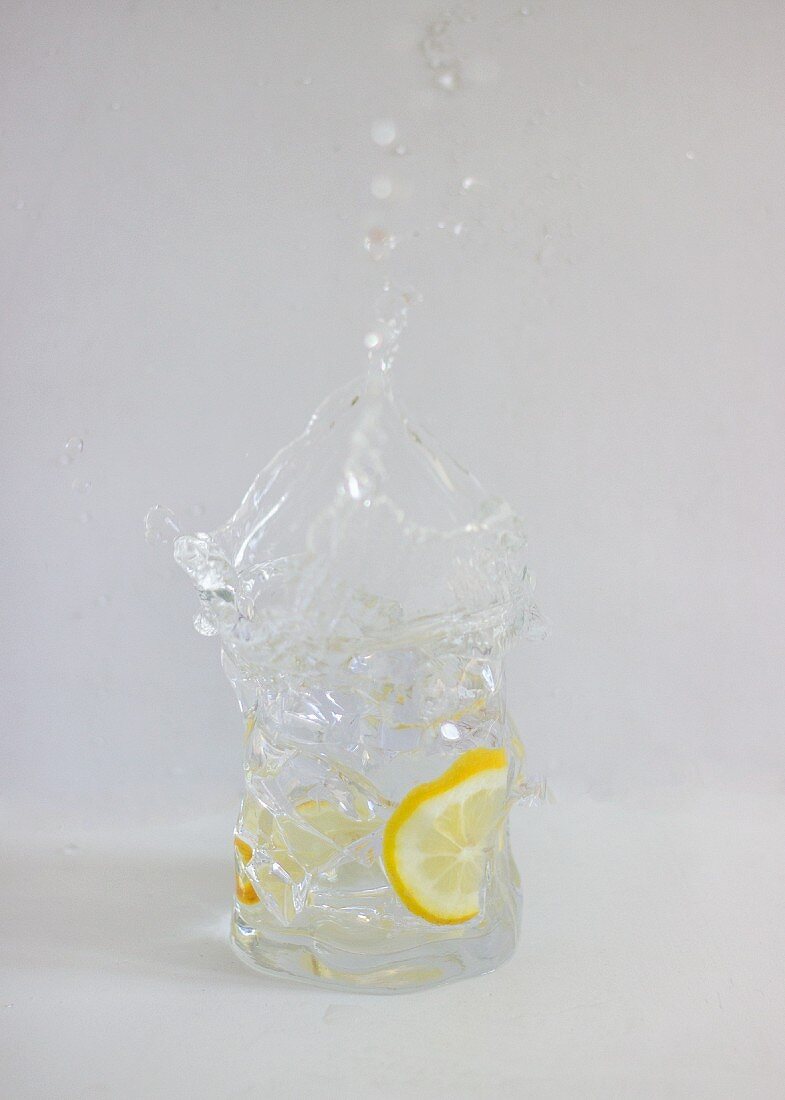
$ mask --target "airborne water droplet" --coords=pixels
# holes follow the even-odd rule
[[[395,247],[397,243],[395,236],[385,229],[380,227],[373,227],[367,234],[364,240],[364,246],[373,261],[379,261],[388,257],[390,253]]]
[[[381,200],[389,198],[392,193],[393,187],[392,181],[387,175],[375,175],[371,182],[371,192],[374,198]]]
[[[91,491],[92,483],[90,480],[77,478],[72,481],[72,490],[81,495],[85,495]]]
[[[397,135],[395,124],[391,120],[383,119],[374,122],[371,129],[371,134],[373,142],[380,147],[389,147],[394,142]]]
[[[214,636],[217,632],[217,627],[214,616],[208,611],[202,611],[194,616],[193,624],[197,632],[205,636]]]
[[[157,545],[171,543],[180,533],[180,529],[171,510],[160,505],[156,505],[147,512],[144,520],[146,541],[152,545]]]

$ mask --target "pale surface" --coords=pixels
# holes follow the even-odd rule
[[[2,302],[5,675],[3,681],[4,906],[0,1080],[11,1097],[306,1095],[479,1095],[780,1097],[785,1089],[782,940],[785,761],[785,529],[781,502],[785,469],[785,146],[782,141],[785,6],[773,0],[538,0],[474,5],[479,18],[455,33],[476,77],[453,97],[435,88],[417,45],[439,6],[403,2],[7,3],[0,13]],[[240,723],[213,644],[190,631],[194,598],[170,560],[143,544],[141,516],[157,500],[208,530],[228,516],[263,460],[298,431],[322,394],[358,373],[382,275],[361,247],[364,231],[377,222],[423,234],[393,253],[391,271],[424,293],[397,365],[402,396],[442,441],[528,519],[539,600],[556,626],[549,644],[516,652],[509,686],[534,772],[549,776],[557,802],[516,817],[517,850],[527,886],[524,941],[513,963],[490,979],[407,999],[363,1000],[265,983],[235,962],[224,940],[231,883],[228,840],[240,786]],[[408,155],[386,154],[369,137],[375,119],[395,120]],[[381,172],[395,177],[398,197],[374,203],[369,181]],[[56,463],[69,436],[84,437],[84,453],[66,468]],[[465,218],[486,223],[457,237],[433,226]],[[86,496],[70,489],[74,478],[93,482]],[[484,182],[462,196],[466,176]]]

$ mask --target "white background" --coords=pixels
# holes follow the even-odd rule
[[[5,2],[2,7],[2,401],[5,637],[0,1057],[5,1094],[14,1097],[263,1097],[313,1096],[778,1097],[785,1091],[782,982],[785,749],[783,455],[785,6],[775,0],[529,0],[477,0],[451,30],[465,79],[454,94],[438,88],[418,45],[443,9],[423,1]],[[196,601],[166,552],[144,544],[141,518],[153,502],[172,506],[184,527],[213,528],[233,510],[258,467],[300,429],[322,395],[364,369],[363,339],[386,273],[423,293],[396,366],[398,388],[417,418],[527,519],[539,600],[554,627],[547,644],[521,646],[510,660],[510,692],[534,773],[547,776],[553,801],[517,814],[513,832],[527,890],[522,946],[497,975],[415,996],[376,1000],[274,983],[245,970],[229,952],[230,836],[240,784],[240,720],[213,643],[190,629]],[[361,242],[374,223],[400,236],[389,264],[373,264]],[[369,135],[375,118],[395,120],[406,155],[379,150]],[[375,203],[369,181],[379,172],[394,178],[393,198]],[[68,467],[58,464],[68,437],[83,438],[84,452]]]

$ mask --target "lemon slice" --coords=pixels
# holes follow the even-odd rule
[[[413,788],[403,799],[386,824],[383,845],[383,858],[390,882],[409,911],[433,923],[442,924],[462,923],[476,916],[479,910],[481,884],[489,849],[504,815],[507,789],[507,757],[504,749],[477,748],[465,752],[440,778]]]

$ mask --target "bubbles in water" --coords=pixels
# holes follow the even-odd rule
[[[371,136],[374,143],[379,146],[385,148],[391,146],[396,139],[397,133],[395,124],[391,120],[386,119],[374,121],[371,130]]]
[[[197,632],[205,636],[212,636],[216,634],[218,630],[214,616],[208,609],[194,615],[193,624]]]
[[[180,534],[180,529],[171,510],[160,505],[156,505],[147,512],[144,522],[146,541],[152,545],[169,544]]]
[[[389,198],[393,190],[392,180],[388,176],[379,174],[373,177],[371,184],[371,192],[374,198],[381,200]]]
[[[92,483],[90,480],[77,478],[72,481],[71,489],[76,493],[81,495],[85,495],[91,491],[92,487]]]
[[[378,226],[370,229],[366,235],[364,241],[364,246],[373,261],[379,261],[387,258],[396,246],[397,240],[395,236],[386,229]]]

